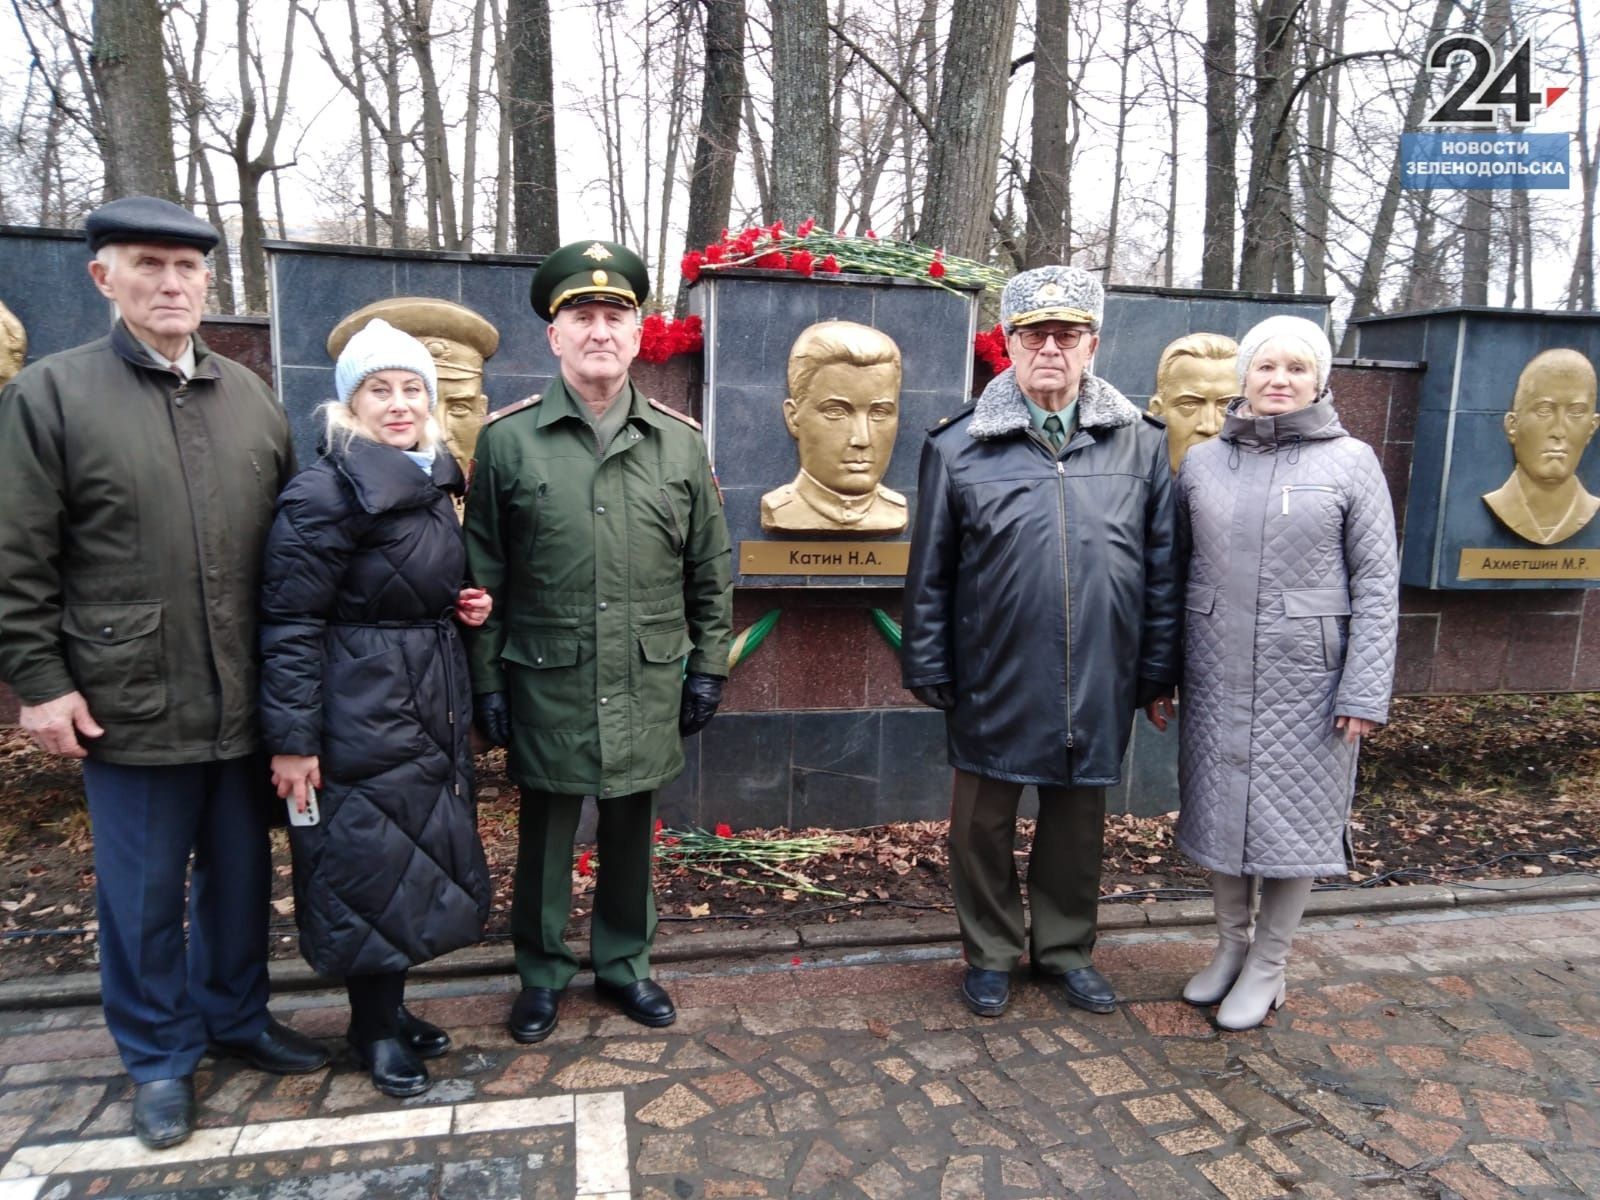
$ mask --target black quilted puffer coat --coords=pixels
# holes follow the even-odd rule
[[[318,972],[333,977],[400,970],[479,940],[491,893],[476,821],[469,733],[472,700],[466,661],[452,614],[466,567],[463,540],[449,494],[462,490],[462,474],[449,454],[438,453],[429,476],[401,451],[357,436],[295,477],[281,495],[265,553],[263,576],[261,724],[264,746],[273,754],[319,755],[322,778],[319,825],[290,828],[301,953]]]

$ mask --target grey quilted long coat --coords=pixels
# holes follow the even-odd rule
[[[1225,874],[1281,878],[1344,873],[1358,746],[1347,744],[1333,722],[1339,714],[1386,722],[1398,625],[1398,566],[1393,510],[1385,479],[1371,447],[1347,435],[1326,393],[1310,407],[1269,419],[1241,415],[1242,400],[1230,407],[1221,436],[1188,451],[1176,482],[1180,545],[1188,549],[1184,666],[1180,698],[1180,810],[1177,845],[1197,864]]]

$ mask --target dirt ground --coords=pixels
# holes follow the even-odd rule
[[[1600,851],[1600,694],[1401,699],[1394,703],[1391,724],[1364,748],[1353,825],[1356,854],[1350,887],[1561,873],[1596,868]],[[741,843],[667,829],[659,835],[657,894],[662,922],[758,924],[840,920],[949,908],[944,822],[915,822],[856,830],[736,830],[738,838],[830,837],[831,849],[774,871],[727,854]],[[15,730],[0,730],[0,979],[93,969],[96,925],[89,827],[77,765],[48,759]],[[1205,881],[1172,847],[1169,817],[1112,817],[1108,823],[1103,892],[1133,904],[1188,893]],[[480,827],[496,885],[488,938],[506,938],[517,823],[515,795],[497,751],[479,761]],[[296,954],[286,838],[275,832],[274,954]],[[593,863],[580,846],[574,870],[574,923],[586,919]],[[1019,866],[1025,867],[1031,829],[1023,822],[1018,841]]]

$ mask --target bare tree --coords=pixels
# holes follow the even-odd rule
[[[209,26],[209,0],[198,0],[192,31],[179,31],[176,19],[185,7],[176,3],[168,13],[166,54],[180,103],[179,108],[187,138],[186,184],[183,190],[183,204],[191,207],[195,204],[197,187],[204,204],[208,221],[217,229],[219,241],[213,253],[213,275],[219,310],[225,313],[236,312],[232,254],[227,226],[223,218],[214,173],[204,140],[206,122],[206,99],[200,82]],[[191,44],[192,58],[186,59],[182,44],[185,39]]]
[[[1069,73],[1070,39],[1069,6],[1061,0],[1036,0],[1032,106],[1029,171],[1024,191],[1027,213],[1023,263],[1026,268],[1069,261],[1070,225],[1068,206],[1068,153],[1067,132],[1073,95]]]
[[[174,201],[178,198],[172,138],[173,128],[163,57],[161,10],[157,0],[95,0],[93,15],[94,44],[92,70],[104,123],[105,191],[107,199],[143,193]]]
[[[1293,71],[1296,15],[1300,9],[1300,0],[1264,0],[1258,10],[1255,57],[1256,84],[1251,125],[1251,168],[1242,225],[1243,233],[1238,286],[1247,291],[1293,290],[1292,264],[1293,234],[1289,172],[1289,153],[1292,142]]]
[[[1462,223],[1462,278],[1460,302],[1464,305],[1484,305],[1488,303],[1493,221],[1497,189],[1468,189],[1465,196]],[[1493,49],[1503,46],[1511,17],[1509,0],[1484,0],[1482,37]]]
[[[951,253],[979,259],[987,258],[996,174],[1017,0],[955,0],[946,47],[927,177],[926,196],[915,239],[925,244],[946,247]]]
[[[705,13],[703,39],[704,64],[701,108],[689,192],[686,246],[694,248],[713,242],[729,221],[735,170],[739,150],[740,104],[745,91],[744,48],[745,13],[743,0],[704,0]]]
[[[548,0],[505,0],[507,73],[515,175],[513,190],[515,244],[518,252],[535,253],[551,251],[560,244],[559,212],[555,139],[550,14]]]
[[[831,153],[829,92],[828,15],[826,0],[775,0],[770,6],[772,29],[773,139],[774,152],[772,190],[776,217],[792,225],[814,216],[827,227],[833,220],[833,196],[826,191]]]
[[[1600,129],[1591,148],[1589,139],[1588,116],[1590,97],[1590,72],[1589,47],[1584,37],[1583,6],[1580,0],[1571,0],[1579,69],[1579,110],[1577,136],[1579,151],[1579,175],[1582,198],[1578,232],[1566,300],[1567,308],[1593,309],[1596,305],[1595,271],[1596,203],[1597,184],[1600,180]]]
[[[1206,80],[1206,183],[1203,236],[1202,287],[1229,289],[1233,285],[1234,235],[1238,189],[1236,159],[1238,133],[1236,0],[1207,0],[1207,32],[1204,57]]]

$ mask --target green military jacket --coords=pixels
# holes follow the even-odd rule
[[[731,552],[728,532],[703,438],[690,421],[650,402],[630,384],[618,402],[629,405],[626,423],[599,458],[595,431],[559,377],[539,400],[495,416],[479,438],[465,517],[469,579],[493,594],[494,613],[484,626],[467,632],[475,693],[506,692],[512,719],[509,772],[520,785],[563,794],[617,796],[654,788],[674,778],[684,767],[678,717],[684,670],[726,676],[731,634]]]
[[[110,336],[42,359],[22,371],[0,394],[0,673],[24,704],[38,704],[78,689],[106,734],[84,742],[92,757],[113,763],[155,765],[235,758],[255,751],[257,687],[256,619],[262,551],[279,489],[295,469],[286,415],[263,383],[243,366],[210,351],[195,338],[196,370],[188,381],[154,362],[119,321]]]

